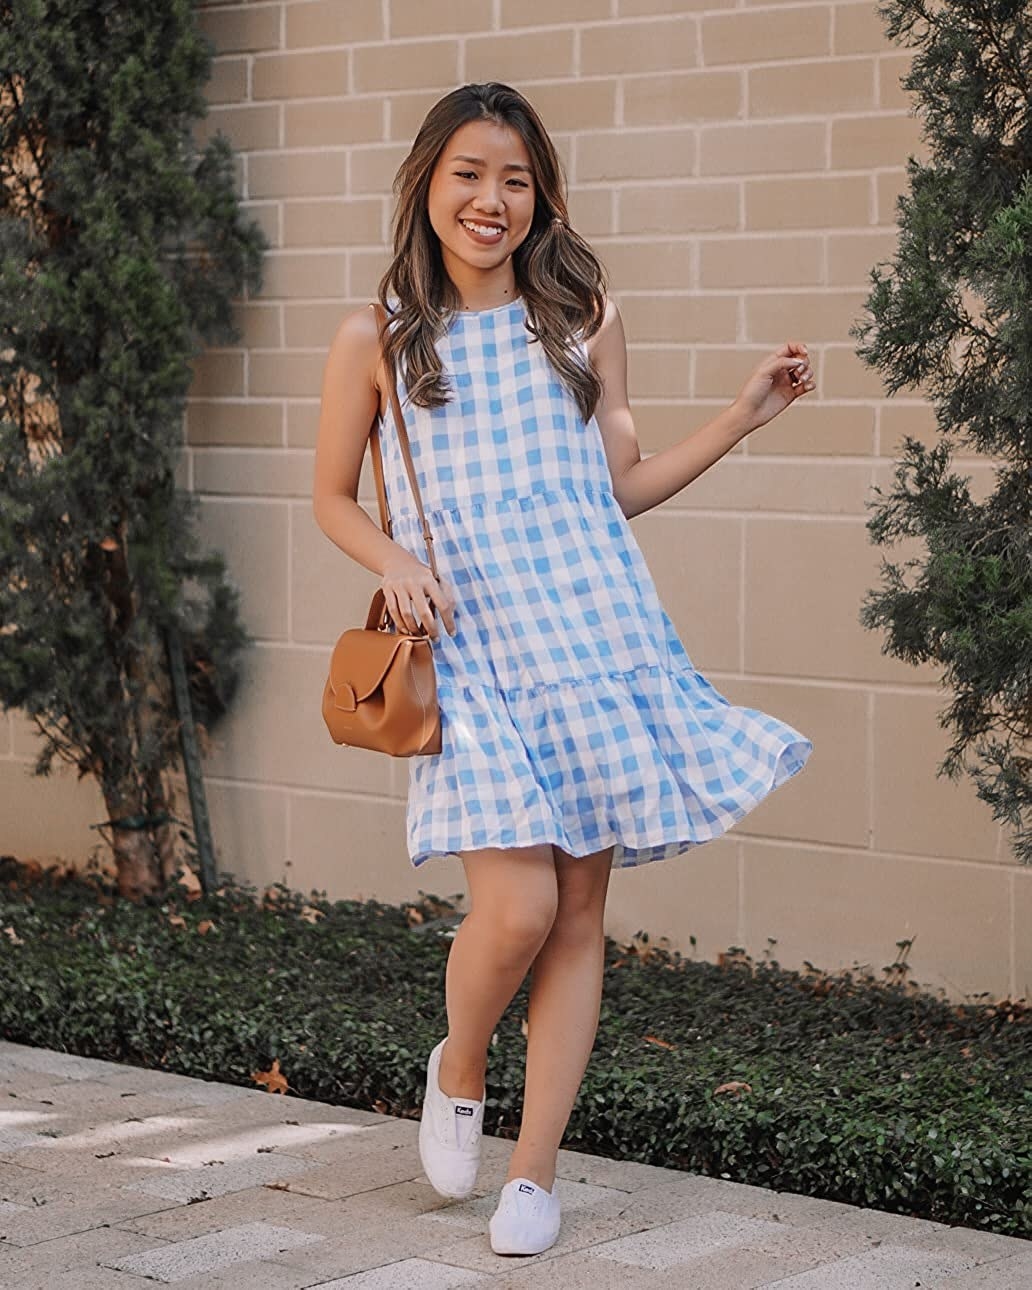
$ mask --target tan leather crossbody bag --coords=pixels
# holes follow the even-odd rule
[[[373,594],[365,626],[344,630],[333,649],[322,701],[322,716],[335,743],[378,751],[398,757],[441,752],[441,730],[432,642],[425,628],[415,634],[396,628],[388,612],[382,587]],[[437,579],[438,575],[429,526],[425,516],[393,370],[388,370],[388,389],[393,417],[422,528],[431,570]],[[392,537],[392,524],[386,496],[377,411],[369,431],[381,526]],[[381,337],[386,323],[386,312],[378,300],[372,302]],[[437,608],[431,600],[431,608],[436,616]]]

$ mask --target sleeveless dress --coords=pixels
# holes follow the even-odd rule
[[[438,616],[434,645],[442,751],[408,757],[407,846],[412,866],[465,849],[553,843],[572,856],[585,856],[613,844],[613,869],[670,858],[718,837],[806,764],[813,745],[806,736],[769,714],[729,703],[694,667],[665,610],[628,520],[616,500],[597,419],[586,422],[538,342],[526,329],[523,299],[496,308],[458,314],[437,345],[453,401],[433,410],[410,404],[400,370],[397,386],[439,573],[455,589],[455,637]],[[427,564],[428,556],[390,408],[379,424],[385,486],[395,541]]]

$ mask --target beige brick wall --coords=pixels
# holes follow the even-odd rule
[[[732,399],[758,359],[790,336],[808,342],[819,391],[752,436],[688,488],[632,525],[692,660],[730,700],[776,713],[814,738],[811,764],[723,838],[682,858],[614,873],[608,910],[610,932],[628,937],[641,927],[709,960],[732,943],[790,966],[869,964],[877,974],[910,936],[914,980],[960,993],[1032,993],[1032,879],[969,786],[935,778],[945,743],[936,673],[889,659],[856,619],[865,589],[877,584],[878,556],[863,527],[871,484],[887,482],[901,433],[932,437],[931,410],[911,393],[884,400],[878,380],[856,358],[847,328],[861,313],[870,265],[894,252],[894,207],[908,154],[924,155],[918,124],[898,83],[910,55],[889,44],[873,4],[774,0],[260,0],[205,6],[203,23],[218,46],[206,129],[222,128],[240,151],[240,189],[272,240],[264,292],[243,308],[244,344],[198,361],[187,419],[182,481],[200,496],[205,536],[228,554],[256,643],[237,710],[205,766],[216,840],[224,866],[247,878],[392,900],[465,888],[457,857],[412,870],[403,846],[407,763],[331,745],[318,712],[327,655],[338,631],[363,619],[376,579],[333,547],[311,519],[310,488],[322,361],[340,315],[368,301],[386,264],[394,175],[427,108],[464,80],[508,79],[542,112],[568,170],[572,218],[606,262],[628,334],[631,403],[645,454],[688,435]],[[86,854],[97,841],[86,825],[105,814],[87,786],[24,779],[35,736],[15,718],[0,727],[0,799],[7,849],[17,854]],[[374,483],[367,463],[361,498],[376,518]],[[976,488],[988,483],[986,463],[971,462]]]

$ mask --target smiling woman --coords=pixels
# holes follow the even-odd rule
[[[642,463],[626,392],[627,357],[621,320],[598,257],[568,224],[560,159],[531,105],[510,86],[465,85],[433,107],[399,173],[394,258],[380,284],[388,316],[381,335],[368,308],[345,318],[328,356],[316,457],[315,517],[340,547],[381,576],[385,602],[396,625],[432,638],[441,727],[440,751],[409,758],[407,843],[413,867],[437,856],[460,855],[474,901],[448,954],[448,1035],[430,1052],[419,1144],[424,1170],[439,1193],[459,1198],[473,1189],[479,1158],[487,1046],[501,1014],[533,964],[524,1122],[490,1235],[498,1253],[537,1253],[554,1243],[559,1227],[555,1158],[590,1052],[598,1019],[606,893],[611,869],[666,860],[716,839],[807,763],[811,741],[774,716],[730,703],[695,669],[667,614],[627,518],[654,505],[733,447],[755,424],[793,400],[788,368],[806,361],[787,351],[767,358],[741,397],[687,443]],[[416,508],[402,445],[388,418],[378,434],[391,522],[389,536],[357,505],[357,488],[369,427],[394,375],[427,523]],[[437,569],[423,562],[429,530]]]

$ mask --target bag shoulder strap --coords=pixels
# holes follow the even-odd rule
[[[433,539],[424,510],[410,448],[407,430],[397,394],[396,381],[393,364],[388,361],[382,344],[387,328],[387,318],[385,310],[378,299],[370,302],[377,320],[381,354],[387,374],[390,404],[408,476],[411,484],[427,550],[429,565],[436,579],[438,572],[432,544]],[[379,428],[379,407],[374,416],[370,432],[371,451],[377,492],[381,526],[388,535],[392,537],[392,524],[386,494]]]

